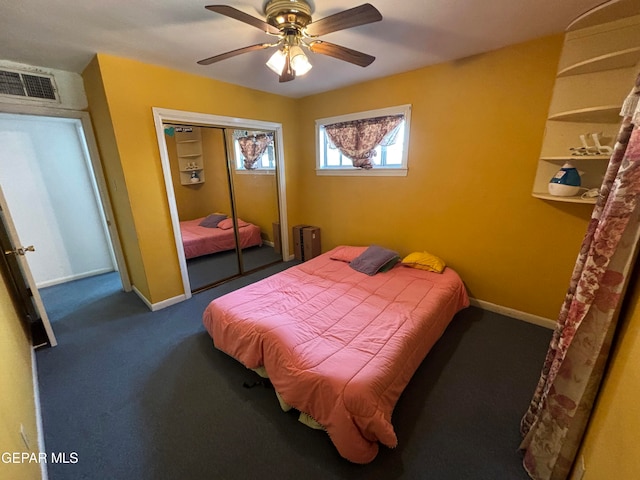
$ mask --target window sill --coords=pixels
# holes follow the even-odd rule
[[[367,177],[376,176],[407,176],[408,168],[392,168],[374,167],[368,170],[353,167],[351,168],[321,168],[323,169],[316,168],[316,176],[363,176]]]

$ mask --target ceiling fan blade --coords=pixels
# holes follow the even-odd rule
[[[324,18],[309,24],[305,29],[306,33],[312,36],[319,36],[345,29],[375,22],[382,20],[382,16],[378,10],[370,4],[367,3]]]
[[[295,72],[291,66],[290,61],[289,55],[288,54],[285,58],[285,65],[281,74],[279,78],[279,82],[282,83],[294,80],[296,75],[295,76]]]
[[[309,47],[312,52],[329,56],[363,67],[370,65],[375,59],[375,57],[349,48],[323,41],[318,40],[311,43]]]
[[[280,31],[275,27],[257,18],[243,12],[233,7],[225,5],[208,5],[210,6],[205,6],[205,8],[216,13],[218,13],[253,26],[265,32],[278,35]]]
[[[203,65],[207,65],[239,55],[253,51],[268,48],[273,45],[267,44],[256,44],[253,45],[234,50],[221,54],[204,59],[197,62],[198,64]]]

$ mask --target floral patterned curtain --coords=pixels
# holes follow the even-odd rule
[[[257,161],[264,153],[268,147],[273,141],[273,136],[262,133],[255,135],[249,135],[238,137],[237,140],[244,159],[244,167],[248,170],[255,169],[255,165]]]
[[[335,147],[339,149],[341,153],[353,161],[353,166],[358,168],[369,169],[373,167],[372,159],[375,154],[375,148],[382,143],[386,136],[392,132],[400,123],[404,119],[404,115],[392,115],[351,121],[338,123],[324,126],[326,134]]]
[[[524,439],[520,447],[524,453],[523,465],[532,479],[564,479],[568,476],[581,440],[601,381],[617,321],[617,315],[640,234],[640,224],[638,202],[640,195],[640,128],[636,126],[640,118],[640,111],[637,107],[640,90],[640,76],[623,109],[624,117],[609,166],[581,248],[543,367],[541,376],[529,408],[522,420],[521,431]]]

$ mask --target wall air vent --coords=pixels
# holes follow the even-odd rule
[[[52,76],[30,74],[6,70],[0,70],[0,95],[6,95],[14,97],[23,97],[35,99],[59,101],[56,92],[56,88]]]

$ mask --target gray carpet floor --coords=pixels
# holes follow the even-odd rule
[[[187,260],[187,268],[192,291],[196,291],[229,278],[239,275],[240,271],[236,251],[232,250],[193,258]],[[274,248],[264,244],[262,246],[250,247],[242,250],[243,271],[248,272],[278,262],[282,261],[282,255],[275,252]]]
[[[517,448],[520,440],[518,424],[532,396],[551,335],[549,330],[472,307],[460,312],[423,362],[397,404],[392,420],[400,443],[394,450],[382,446],[378,457],[369,465],[355,465],[339,457],[326,433],[300,425],[294,412],[282,413],[271,389],[260,387],[245,389],[242,384],[257,377],[233,359],[214,348],[201,323],[202,312],[212,299],[291,265],[282,263],[196,294],[189,300],[157,312],[150,312],[134,293],[122,293],[117,273],[107,274],[42,290],[59,343],[57,347],[36,351],[45,441],[47,452],[77,452],[77,464],[48,464],[50,480],[101,479],[136,480],[177,479],[301,479],[527,479]]]

